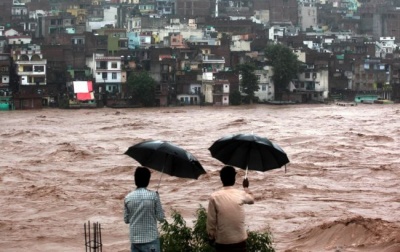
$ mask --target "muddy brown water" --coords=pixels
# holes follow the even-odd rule
[[[69,110],[47,109],[36,111],[19,111],[1,112],[0,214],[0,252],[59,251],[72,252],[84,250],[83,224],[89,221],[98,222],[102,225],[103,250],[108,251],[129,251],[128,227],[123,221],[123,198],[133,187],[133,172],[137,162],[123,154],[129,146],[144,140],[157,139],[170,141],[188,150],[199,160],[208,173],[197,180],[182,179],[165,175],[161,178],[160,197],[168,218],[173,208],[182,213],[188,225],[192,225],[196,209],[201,205],[207,206],[208,195],[222,186],[217,173],[223,164],[211,157],[208,148],[213,142],[224,135],[238,133],[252,133],[266,137],[280,145],[289,156],[290,162],[287,167],[265,172],[249,171],[250,188],[256,196],[256,204],[245,206],[247,229],[257,231],[268,229],[272,232],[276,251],[376,251],[399,252],[400,246],[400,104],[366,104],[355,106],[317,105],[287,105],[278,106],[258,105],[235,107],[178,107],[174,108]],[[154,171],[149,189],[156,189],[160,173]],[[244,175],[243,171],[238,169],[237,185],[239,189]]]

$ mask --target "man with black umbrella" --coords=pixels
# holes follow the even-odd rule
[[[236,170],[231,166],[224,166],[220,172],[220,176],[223,186],[223,188],[211,194],[209,201],[207,215],[207,231],[210,239],[215,243],[216,252],[246,252],[246,247],[247,233],[245,225],[245,215],[242,206],[244,204],[254,204],[254,197],[248,188],[249,182],[247,178],[244,179],[243,184],[244,190],[241,190],[233,188],[236,178]]]
[[[138,166],[134,175],[137,188],[126,196],[124,200],[124,220],[126,224],[129,224],[131,248],[131,252],[140,252],[145,251],[160,252],[160,244],[157,226],[157,220],[162,221],[165,217],[158,193],[147,189],[151,175],[149,168]]]

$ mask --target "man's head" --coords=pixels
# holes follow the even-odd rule
[[[235,184],[235,179],[236,173],[235,169],[231,166],[225,166],[221,169],[220,173],[220,177],[223,184],[223,186],[231,186]]]
[[[134,176],[135,180],[135,183],[138,188],[143,187],[147,187],[149,183],[151,175],[151,173],[149,169],[145,167],[140,166],[136,168]]]

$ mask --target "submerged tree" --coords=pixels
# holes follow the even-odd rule
[[[245,63],[245,64],[238,65],[237,70],[241,76],[240,84],[242,88],[243,94],[244,92],[247,96],[249,102],[252,103],[255,97],[255,92],[259,90],[258,79],[254,72],[256,68],[253,64],[249,63]]]
[[[131,73],[129,76],[127,84],[128,84],[128,88],[131,94],[132,94],[132,98],[134,102],[142,105],[147,107],[154,106],[155,102],[155,92],[156,82],[147,72],[143,71],[144,72]]]
[[[274,84],[276,96],[281,95],[283,91],[287,89],[289,84],[291,80],[297,78],[297,74],[299,73],[301,65],[296,54],[289,48],[281,44],[274,44],[272,45],[268,45],[266,49],[265,54],[267,58],[269,63],[273,68],[274,73],[272,77]]]

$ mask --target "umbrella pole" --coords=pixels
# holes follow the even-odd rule
[[[245,175],[245,179],[247,179],[248,171],[248,167],[246,167]]]
[[[156,192],[157,190],[157,193],[160,185],[160,184],[164,169],[164,167],[163,165],[163,169],[162,169],[158,184]]]

